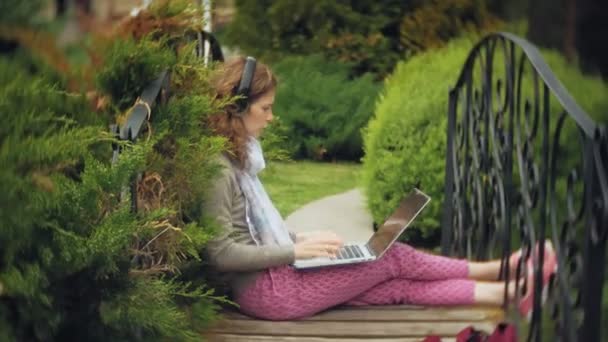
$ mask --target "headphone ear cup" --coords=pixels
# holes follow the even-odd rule
[[[237,109],[237,115],[243,116],[247,109],[249,104],[249,100],[248,97],[250,92],[257,63],[255,58],[248,56],[246,58],[245,63],[239,84],[235,91],[233,95],[240,96],[235,102]]]
[[[237,110],[236,115],[240,116],[244,116],[248,107],[248,100],[246,97],[242,97],[237,99],[236,99],[235,103],[236,107]]]

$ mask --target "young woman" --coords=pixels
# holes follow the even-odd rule
[[[244,313],[260,318],[274,320],[290,320],[309,316],[339,304],[360,305],[407,304],[430,305],[461,305],[478,303],[502,305],[505,293],[504,283],[498,281],[500,261],[472,262],[424,253],[402,243],[395,243],[381,259],[372,262],[299,271],[290,266],[295,260],[319,257],[333,257],[342,244],[341,238],[329,231],[295,234],[287,230],[281,217],[271,202],[257,176],[265,165],[258,138],[264,129],[273,119],[273,106],[277,81],[269,68],[251,58],[238,57],[226,63],[214,83],[219,100],[239,96],[236,103],[226,106],[222,112],[210,117],[209,124],[216,133],[225,137],[229,143],[228,153],[222,156],[223,171],[215,181],[208,199],[203,205],[206,214],[214,217],[222,229],[219,235],[207,245],[207,256],[212,265],[226,276],[232,290],[233,298]],[[543,287],[547,284],[556,264],[556,258],[550,243],[546,243],[543,270]],[[532,306],[532,272],[528,271],[527,290],[519,304],[522,314],[528,316]],[[514,274],[522,252],[512,253],[510,261],[510,274]],[[515,299],[515,285],[510,283],[508,298]]]

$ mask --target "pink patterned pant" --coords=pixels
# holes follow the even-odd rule
[[[248,288],[235,299],[244,313],[263,319],[276,320],[290,320],[309,316],[339,304],[356,305],[410,304],[429,305],[456,305],[473,303],[474,281],[466,279],[468,272],[468,262],[420,252],[405,244],[396,243],[378,260],[372,262],[299,271],[289,266],[284,266],[268,269]]]

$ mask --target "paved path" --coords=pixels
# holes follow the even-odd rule
[[[332,230],[342,237],[345,242],[355,241],[359,242],[363,242],[367,241],[373,232],[372,225],[373,221],[365,203],[365,198],[359,189],[354,189],[343,193],[326,197],[308,204],[294,212],[286,218],[287,225],[292,231],[299,232],[317,230]]]

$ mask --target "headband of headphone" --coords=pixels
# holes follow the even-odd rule
[[[235,101],[237,108],[237,112],[239,115],[243,114],[246,110],[249,104],[249,95],[256,67],[256,59],[252,57],[248,56],[246,59],[245,64],[241,78],[238,87],[233,95],[241,97]]]

